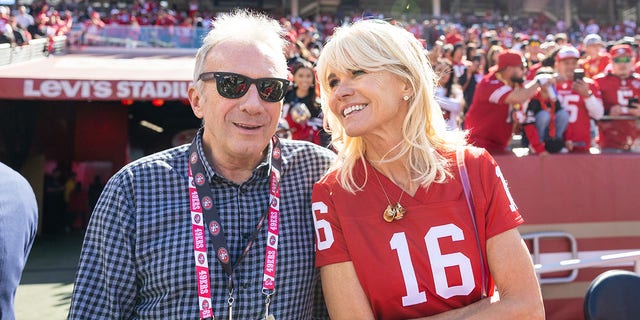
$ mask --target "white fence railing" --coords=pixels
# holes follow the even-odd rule
[[[630,251],[604,255],[596,258],[580,259],[574,259],[564,260],[556,263],[542,264],[535,264],[535,270],[538,275],[550,273],[575,270],[584,268],[601,267],[609,266],[622,263],[632,263],[635,273],[640,274],[640,250]]]
[[[584,257],[580,258],[577,242],[573,235],[566,232],[558,231],[551,231],[547,232],[535,232],[522,234],[522,239],[530,245],[531,254],[537,276],[540,284],[559,283],[566,283],[574,281],[577,278],[579,270],[585,268],[602,267],[633,266],[634,272],[640,274],[640,250],[636,250],[613,252],[592,257]],[[543,262],[542,255],[541,242],[550,240],[555,241],[565,241],[568,248],[567,252],[561,254],[570,258],[552,262]],[[563,276],[555,276],[542,277],[543,274],[569,272],[569,275]]]
[[[50,54],[61,54],[66,52],[67,44],[67,36],[56,36],[55,38],[49,39],[42,38],[30,40],[28,44],[21,46],[12,46],[9,44],[0,44],[0,66],[20,62],[27,61],[32,59],[45,57]]]

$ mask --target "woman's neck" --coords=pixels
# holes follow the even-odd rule
[[[417,190],[418,185],[413,182],[410,168],[406,164],[406,156],[404,156],[392,161],[385,160],[387,159],[393,158],[394,153],[380,153],[373,150],[367,150],[365,157],[371,165],[374,168],[389,179],[400,188],[404,190],[409,195],[413,196]],[[386,149],[378,149],[382,151]]]
[[[299,98],[304,98],[308,96],[310,89],[311,88],[305,88],[297,87],[296,90],[296,96]]]

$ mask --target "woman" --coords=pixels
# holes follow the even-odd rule
[[[488,74],[490,70],[489,69],[495,65],[497,64],[497,58],[504,49],[503,47],[496,45],[492,46],[491,46],[487,53],[487,55],[484,73]]]
[[[496,163],[485,150],[465,147],[464,132],[446,130],[445,122],[434,98],[435,78],[418,40],[406,31],[379,20],[364,20],[338,30],[324,48],[317,67],[327,124],[340,159],[331,172],[314,185],[313,200],[317,239],[316,264],[320,269],[324,295],[332,319],[438,319],[461,318],[488,319],[543,319],[544,313],[540,291],[529,254],[516,228],[523,221],[511,199]],[[470,185],[475,201],[466,202],[458,172],[456,150],[463,150]],[[500,301],[494,295],[494,283],[500,293]],[[468,206],[475,207],[473,219]],[[491,299],[482,299],[484,290]]]
[[[285,94],[283,109],[283,114],[289,125],[292,136],[292,139],[310,141],[320,145],[326,145],[328,138],[322,128],[322,110],[319,103],[316,98],[315,83],[315,72],[311,63],[299,63],[293,67],[293,87]]]
[[[459,84],[456,83],[454,76],[454,67],[450,61],[446,59],[439,59],[434,66],[434,70],[438,79],[438,85],[435,92],[436,99],[443,111],[443,115],[446,121],[448,131],[449,130],[455,130],[459,129],[459,117],[464,105],[464,99],[463,92]]]
[[[465,82],[461,84],[463,92],[465,103],[465,109],[465,114],[471,104],[475,91],[476,86],[485,75],[486,55],[483,49],[477,49],[471,57],[471,64],[467,69],[467,73],[465,78]]]

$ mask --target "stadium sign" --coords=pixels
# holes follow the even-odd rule
[[[100,80],[69,80],[47,79],[22,79],[17,88],[14,86],[7,86],[4,88],[12,88],[13,95],[6,91],[2,96],[8,98],[25,99],[70,100],[120,100],[125,99],[140,100],[161,99],[176,100],[188,98],[187,93],[187,89],[189,85],[190,81],[140,81],[122,80],[118,81]]]

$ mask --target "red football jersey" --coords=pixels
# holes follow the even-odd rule
[[[581,61],[579,62],[584,70],[585,74],[585,77],[592,78],[597,75],[605,71],[606,67],[610,62],[610,57],[607,53],[602,53],[595,57],[592,57],[588,60]]]
[[[565,140],[573,142],[574,150],[579,151],[588,151],[591,145],[590,120],[590,116],[586,107],[583,97],[572,90],[573,80],[561,82],[556,84],[557,93],[562,105],[569,113],[569,122],[564,136]],[[594,96],[599,99],[601,98],[601,93],[598,85],[591,79],[585,78],[585,82],[587,82]]]
[[[602,91],[602,98],[605,111],[605,114],[609,114],[610,107],[617,105],[628,107],[630,97],[640,97],[640,75],[633,73],[630,78],[622,79],[611,74],[601,74],[593,79],[598,83],[598,84]]]
[[[510,105],[503,102],[513,89],[496,78],[495,74],[490,74],[486,76],[477,84],[475,92],[469,111],[465,114],[464,127],[470,131],[469,140],[473,145],[487,149],[490,151],[504,151],[510,140],[513,129],[513,124],[510,120]]]
[[[605,114],[609,114],[610,110],[613,106],[619,105],[625,107],[629,105],[629,98],[633,97],[637,98],[640,97],[640,74],[634,73],[628,78],[622,79],[609,73],[607,74],[601,74],[593,79],[599,84],[602,91],[602,96]],[[638,135],[636,132],[636,121],[631,119],[619,120],[599,123],[599,145],[603,148],[607,148],[628,149]]]
[[[358,184],[365,182],[365,170],[369,173],[363,191],[351,194],[340,187],[334,171],[315,184],[313,191],[313,209],[316,228],[316,263],[318,267],[352,260],[361,285],[368,298],[377,319],[404,319],[432,315],[470,304],[481,299],[482,279],[482,268],[480,246],[485,253],[487,239],[522,224],[523,220],[509,193],[499,168],[493,158],[483,149],[469,148],[465,151],[466,163],[475,202],[478,238],[473,224],[455,162],[455,154],[450,157],[453,177],[442,184],[433,183],[428,189],[420,187],[413,197],[405,193],[400,202],[407,211],[402,219],[388,223],[383,218],[383,213],[388,204],[382,185],[393,204],[401,197],[401,189],[367,163],[358,162],[354,169],[354,176]],[[493,294],[493,281],[487,271],[486,289],[489,295]]]

